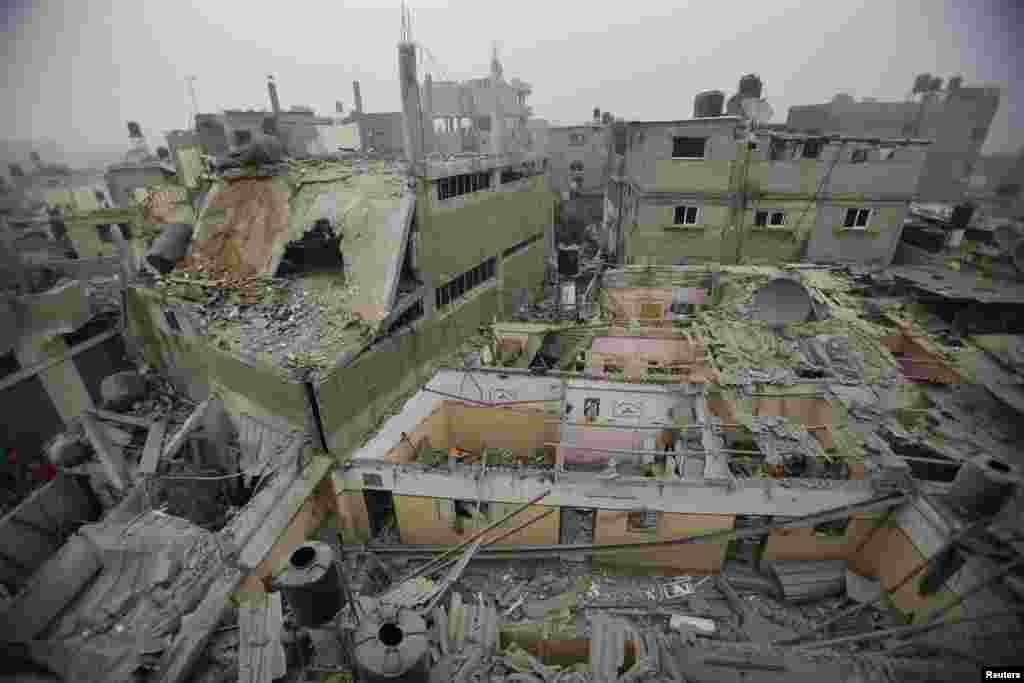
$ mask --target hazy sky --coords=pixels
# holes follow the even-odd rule
[[[921,71],[947,77],[960,73],[968,84],[988,81],[1003,86],[1004,96],[984,151],[1010,151],[1024,145],[1024,88],[1020,88],[1024,49],[1015,43],[1024,27],[1017,1],[884,0],[861,3],[843,0],[647,1],[624,3],[458,0],[412,0],[414,38],[433,55],[420,63],[438,79],[486,76],[492,40],[498,42],[506,74],[532,83],[535,115],[563,124],[587,119],[595,105],[628,119],[666,119],[690,117],[695,92],[716,88],[734,93],[740,75],[752,71],[761,75],[776,121],[784,121],[789,105],[825,102],[841,90],[859,98],[901,99]],[[303,104],[331,114],[336,100],[352,106],[351,81],[360,80],[367,111],[398,110],[396,47],[400,28],[399,2],[339,1],[270,3],[212,0],[192,5],[185,0],[78,0],[66,3],[3,0],[5,114],[0,121],[0,137],[50,137],[74,149],[126,145],[126,120],[138,120],[153,144],[161,144],[164,131],[188,126],[191,107],[185,77],[194,73],[200,109],[267,107],[265,76],[274,73],[284,106]]]

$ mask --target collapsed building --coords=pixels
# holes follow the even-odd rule
[[[987,665],[1014,663],[1021,630],[1021,384],[1015,330],[972,330],[950,323],[934,295],[963,309],[977,299],[908,271],[782,263],[801,256],[794,244],[776,252],[748,237],[760,259],[718,243],[686,249],[630,228],[605,241],[607,253],[648,253],[651,265],[593,266],[570,299],[546,285],[555,207],[544,156],[507,148],[493,135],[491,153],[439,160],[431,156],[413,43],[399,46],[404,163],[373,159],[285,159],[193,174],[194,187],[152,189],[141,206],[97,211],[71,221],[118,270],[118,298],[126,343],[143,367],[102,373],[99,402],[78,405],[65,433],[45,446],[57,474],[3,517],[5,581],[0,631],[10,671],[52,680],[396,680],[640,681],[956,679]],[[686,200],[672,175],[729,181],[768,140],[735,139],[740,116],[637,126],[612,141],[651,139],[680,159],[638,159],[637,173],[653,173],[653,188],[615,176],[626,197],[639,189],[636,216]],[[908,187],[898,185],[880,231],[852,261],[886,265],[896,250]],[[822,169],[792,160],[814,141],[776,132],[779,172],[816,175]],[[707,185],[701,200],[725,202],[758,229],[780,228],[767,205],[747,206]],[[748,161],[692,159],[702,132],[701,150],[736,148]],[[709,214],[682,207],[679,223]],[[558,315],[536,315],[555,296]],[[681,253],[701,264],[673,265]],[[851,140],[827,139],[840,152]]]

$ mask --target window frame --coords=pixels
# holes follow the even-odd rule
[[[775,209],[757,209],[754,215],[754,227],[768,229],[781,229],[786,227],[786,211]],[[759,218],[763,216],[764,221],[760,223]],[[777,217],[780,222],[774,222]]]
[[[692,227],[701,225],[702,212],[701,207],[697,205],[687,204],[679,205],[673,207],[673,227]],[[689,214],[690,209],[694,210],[693,222],[686,222]],[[683,216],[684,222],[677,222],[679,210],[684,210]]]
[[[852,207],[846,209],[843,225],[845,230],[866,231],[869,225],[874,212],[873,208],[867,207]],[[864,216],[863,224],[858,225],[859,220],[863,214]],[[849,220],[852,214],[853,220]]]
[[[820,158],[825,145],[822,140],[804,140],[800,153],[802,159],[809,159],[816,160]],[[814,154],[808,154],[808,149],[815,150]]]
[[[573,147],[578,147],[586,145],[586,134],[578,132],[570,132],[568,138],[568,146]]]
[[[707,146],[709,138],[706,136],[702,137],[696,136],[680,136],[672,135],[672,154],[671,158],[675,160],[703,160],[707,158]],[[677,154],[677,146],[682,140],[691,141],[701,140],[702,147],[700,156],[684,155]]]
[[[853,164],[860,164],[868,162],[869,154],[870,149],[864,148],[852,149],[850,163]]]
[[[627,513],[626,530],[631,533],[641,533],[648,534],[657,532],[658,526],[660,519],[660,512],[656,510],[642,509],[638,510],[633,510]]]

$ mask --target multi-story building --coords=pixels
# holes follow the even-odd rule
[[[612,127],[598,122],[587,124],[549,127],[547,149],[549,159],[549,181],[552,190],[564,196],[571,192],[580,193],[602,193],[609,177],[611,156],[611,145],[608,138]]]
[[[317,432],[330,448],[348,449],[396,396],[410,387],[425,364],[456,347],[484,324],[526,302],[543,282],[545,237],[552,223],[554,196],[546,187],[542,158],[517,154],[480,155],[444,163],[427,161],[416,117],[418,88],[403,88],[407,166],[376,161],[293,164],[288,171],[264,169],[257,174],[233,173],[214,181],[183,258],[168,262],[198,282],[220,279],[237,294],[211,301],[212,288],[138,285],[128,293],[129,324],[150,362],[164,366],[181,387],[197,398],[216,388],[234,416],[248,415],[271,424],[303,426],[316,415]],[[416,74],[412,47],[402,50],[405,73]],[[272,288],[263,278],[288,273],[291,279]]]
[[[746,118],[734,116],[713,116],[681,120],[621,124],[616,144],[616,168],[606,198],[605,223],[620,259],[626,263],[674,264],[712,262],[780,263],[800,260],[888,264],[892,260],[923,163],[928,141],[794,133],[777,126],[751,130]]]
[[[805,132],[886,137],[914,137],[932,139],[933,143],[928,151],[917,189],[917,195],[922,201],[956,203],[962,198],[999,105],[1000,88],[992,86],[963,86],[954,77],[946,90],[921,93],[916,101],[898,102],[881,102],[871,99],[856,101],[847,94],[837,95],[830,103],[791,107],[787,119],[789,128]]]
[[[427,151],[447,155],[465,152],[485,152],[492,148],[491,138],[494,133],[494,112],[501,111],[501,133],[504,138],[502,145],[507,150],[524,150],[534,148],[527,123],[533,111],[526,101],[532,91],[530,85],[516,78],[504,79],[499,72],[496,76],[461,81],[433,81],[428,74],[421,88],[421,99],[425,118],[429,118],[432,124],[426,127]]]

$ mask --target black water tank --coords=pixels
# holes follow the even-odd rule
[[[762,80],[755,74],[747,74],[740,79],[739,83],[738,94],[743,98],[751,98],[760,99],[762,95]]]
[[[334,552],[330,545],[322,542],[307,542],[296,548],[291,554],[286,569],[273,579],[272,586],[282,591],[284,598],[295,614],[298,625],[310,628],[317,628],[331,621],[341,609],[343,602],[337,566],[334,561]]]
[[[694,101],[694,118],[715,117],[722,115],[725,99],[725,94],[719,90],[709,90],[696,94]]]
[[[964,203],[955,206],[952,212],[950,222],[953,228],[958,229],[966,229],[970,222],[974,212],[975,208],[971,203]]]

